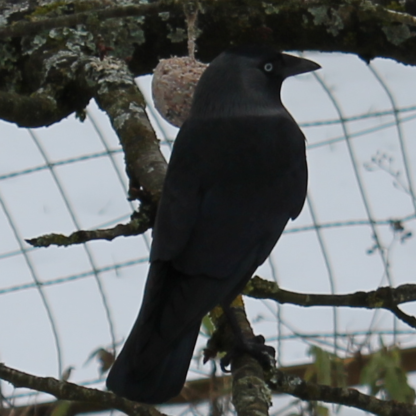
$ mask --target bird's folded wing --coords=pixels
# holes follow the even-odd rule
[[[255,253],[256,266],[263,262],[280,236],[288,220],[297,216],[303,204],[307,180],[304,137],[294,121],[289,117],[264,117],[189,121],[181,128],[169,166],[154,232],[151,260],[172,261],[175,268],[189,275],[204,275],[223,279],[235,273],[244,258]]]

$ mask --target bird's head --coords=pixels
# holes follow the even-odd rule
[[[278,111],[281,107],[280,91],[283,80],[288,77],[317,70],[321,67],[313,61],[279,52],[270,47],[264,46],[241,46],[228,49],[213,60],[202,76],[196,88],[191,112],[192,116],[208,118],[213,117],[225,117],[251,115],[266,115]]]

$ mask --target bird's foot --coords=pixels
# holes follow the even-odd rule
[[[261,335],[259,335],[250,340],[244,339],[239,345],[235,345],[232,351],[228,352],[220,361],[220,365],[223,372],[229,373],[231,371],[226,368],[231,364],[232,359],[239,355],[246,353],[250,355],[258,361],[262,366],[266,370],[267,370],[275,366],[275,356],[276,352],[274,348],[265,344],[265,338]]]

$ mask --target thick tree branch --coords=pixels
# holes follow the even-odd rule
[[[271,393],[265,382],[263,370],[259,362],[247,354],[242,354],[234,357],[231,362],[232,384],[232,401],[236,411],[239,416],[267,416],[269,407],[271,406]],[[206,353],[206,357],[215,356],[217,351],[230,351],[234,346],[234,336],[226,320],[221,308],[217,307],[212,311],[210,315],[217,330],[209,341]],[[242,296],[238,296],[231,306],[233,310],[243,335],[248,339],[255,337],[245,312]]]
[[[160,58],[187,54],[186,23],[181,2],[164,1],[145,5],[134,5],[103,8],[102,2],[93,1],[73,4],[73,15],[67,3],[48,8],[41,6],[30,12],[26,9],[18,10],[2,16],[9,24],[0,30],[0,37],[8,35],[0,43],[1,71],[0,90],[4,91],[0,98],[0,118],[25,127],[35,127],[52,124],[75,111],[82,110],[91,98],[90,90],[83,79],[74,77],[68,67],[70,54],[79,49],[86,56],[98,54],[97,45],[104,45],[105,50],[112,49],[111,54],[123,59],[129,58],[129,67],[136,75],[151,72]],[[300,0],[270,0],[266,2],[254,2],[250,0],[221,0],[216,2],[201,0],[200,5],[204,12],[198,15],[198,37],[197,41],[199,58],[208,62],[229,44],[258,41],[270,43],[281,49],[335,51],[356,53],[367,61],[377,56],[393,58],[404,63],[416,64],[416,17],[385,8],[367,1],[353,0],[335,2],[327,0],[312,0],[307,2]],[[85,26],[74,26],[83,22]]]
[[[161,2],[146,4],[102,8],[102,2],[85,1],[84,4],[78,4],[76,8],[81,9],[85,7],[89,11],[79,12],[74,14],[49,18],[45,18],[41,20],[31,21],[22,20],[0,29],[0,38],[27,36],[33,35],[41,32],[47,30],[60,27],[69,27],[81,24],[87,24],[95,20],[101,21],[111,18],[121,18],[129,16],[134,16],[151,15],[158,12],[161,8]]]
[[[368,60],[378,57],[387,57],[409,64],[416,64],[416,40],[414,33],[416,18],[412,15],[383,7],[370,1],[354,0],[333,1],[329,0],[270,0],[266,2],[247,0],[223,0],[217,1],[199,0],[202,12],[198,17],[198,57],[204,61],[209,61],[221,51],[231,44],[257,41],[268,42],[282,49],[333,51],[354,53]],[[74,4],[75,13],[57,17],[48,17],[48,14],[35,13],[30,17],[43,20],[28,22],[11,18],[12,23],[0,30],[0,39],[37,34],[43,38],[48,39],[46,31],[63,25],[71,27],[82,22],[88,31],[102,36],[106,43],[114,49],[112,53],[123,59],[132,54],[133,44],[136,49],[129,67],[137,74],[150,73],[160,58],[187,54],[187,43],[185,17],[182,6],[183,1],[162,1],[146,5],[134,5],[103,8],[94,1]],[[121,18],[141,16],[135,23],[137,30],[120,32],[122,26],[111,23]]]
[[[158,141],[145,111],[146,103],[125,62],[116,58],[107,57],[102,60],[97,57],[90,57],[93,46],[91,33],[63,30],[51,34],[46,42],[38,41],[31,45],[31,64],[25,62],[26,71],[31,70],[29,75],[36,86],[36,91],[42,91],[46,97],[34,94],[15,97],[20,110],[13,113],[13,118],[7,110],[9,97],[5,104],[0,104],[0,115],[20,125],[40,126],[50,124],[51,112],[55,122],[59,120],[55,113],[61,111],[62,117],[76,110],[83,110],[92,96],[101,109],[107,113],[120,140],[125,156],[127,173],[130,179],[130,188],[143,197],[147,202],[155,207],[159,199],[166,170],[166,162],[160,151]],[[27,112],[32,109],[29,123]],[[43,100],[55,107],[43,105]],[[53,50],[59,42],[59,51]]]
[[[135,83],[133,76],[123,61],[112,58],[101,60],[97,58],[90,58],[85,60],[81,73],[82,78],[92,87],[93,96],[99,106],[109,117],[113,127],[119,138],[125,154],[126,170],[130,180],[130,187],[136,189],[143,189],[149,202],[156,204],[159,200],[166,171],[167,164],[159,148],[159,143],[145,111],[146,103],[139,89]]]
[[[36,34],[49,29],[61,27],[68,27],[80,24],[87,24],[94,20],[99,20],[101,21],[113,18],[120,18],[132,16],[150,16],[159,13],[168,13],[172,11],[172,7],[179,11],[178,5],[175,6],[175,2],[163,0],[150,4],[145,4],[110,7],[104,8],[101,2],[93,1],[86,1],[75,5],[75,13],[71,15],[60,16],[56,17],[48,17],[32,21],[22,20],[0,29],[0,38],[27,36]],[[388,21],[391,23],[399,23],[407,25],[411,27],[416,27],[416,19],[414,16],[388,9],[371,1],[363,2],[348,2],[355,6],[359,13],[365,13],[366,18],[371,17],[376,17],[384,21]],[[326,0],[310,0],[306,3],[300,0],[270,0],[270,1],[258,6],[264,8],[267,14],[277,13],[281,10],[290,9],[297,10],[306,10],[318,7],[325,7],[329,8],[333,2]],[[208,1],[200,0],[202,9]],[[38,19],[42,13],[36,13],[32,16]],[[343,1],[338,3],[343,6]],[[85,9],[88,11],[77,11]],[[240,3],[243,8],[244,3]]]
[[[289,291],[282,289],[274,282],[268,281],[257,276],[249,281],[243,293],[248,296],[260,299],[270,299],[282,304],[287,303],[305,307],[316,306],[342,306],[356,308],[361,308],[374,309],[379,308],[389,310],[399,318],[410,326],[416,328],[416,319],[406,314],[399,309],[396,305],[416,301],[416,285],[412,284],[405,284],[396,288],[382,287],[374,291],[366,292],[361,291],[350,294],[341,295],[317,294],[303,294]]]
[[[47,94],[43,91],[39,91],[33,94],[29,97],[24,95],[11,92],[4,92],[0,91],[0,118],[6,121],[15,122],[21,127],[35,127],[48,126],[63,119],[74,111],[60,107],[53,96]]]
[[[0,93],[0,118],[15,123],[20,127],[26,127],[33,128],[47,126],[60,121],[74,112],[84,110],[91,98],[91,92],[89,87],[83,79],[77,78],[77,64],[81,55],[70,48],[76,49],[84,46],[74,41],[66,50],[62,49],[59,53],[52,53],[46,50],[38,51],[43,56],[39,62],[40,57],[33,53],[33,61],[27,60],[25,64],[27,73],[23,74],[18,71],[16,66],[13,73],[17,79],[28,77],[24,88],[28,88],[28,80],[32,83],[31,87],[36,90],[31,93],[20,93],[22,86],[13,85],[13,79],[2,79],[7,85],[7,91]]]

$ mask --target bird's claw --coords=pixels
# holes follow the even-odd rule
[[[218,351],[216,349],[212,348],[209,346],[207,346],[203,351],[203,364],[206,364],[209,360],[214,359],[215,359],[216,356]]]
[[[247,352],[259,361],[263,368],[267,370],[271,368],[275,365],[275,361],[276,351],[273,347],[265,344],[265,340],[264,336],[258,335],[253,338],[253,340],[248,342],[248,348]]]
[[[225,373],[231,373],[231,370],[228,370],[227,367],[231,365],[231,361],[234,355],[234,352],[227,352],[225,356],[220,359],[220,366],[221,370]]]
[[[275,358],[276,352],[274,348],[270,346],[265,344],[265,339],[261,334],[248,341],[246,339],[243,344],[234,347],[232,351],[228,352],[220,361],[220,365],[221,369],[224,373],[230,373],[231,371],[227,369],[230,365],[233,358],[240,354],[246,353],[250,355],[258,361],[266,371],[271,368],[275,365]]]

